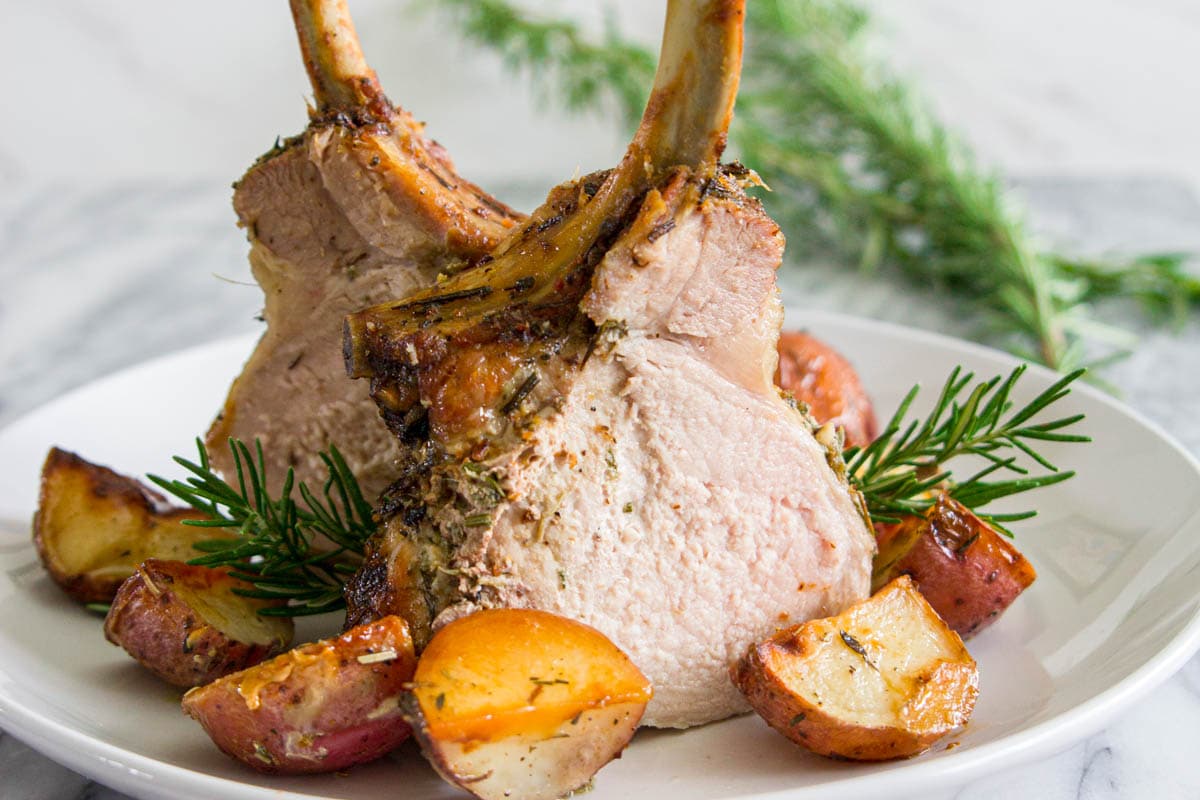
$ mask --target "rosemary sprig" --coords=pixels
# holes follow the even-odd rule
[[[324,613],[344,608],[342,593],[347,578],[358,568],[366,541],[376,530],[371,507],[336,447],[319,454],[329,473],[319,495],[302,482],[297,483],[290,469],[277,497],[268,493],[262,447],[257,441],[254,451],[238,439],[230,439],[237,481],[227,483],[212,470],[204,443],[197,439],[198,463],[177,456],[174,460],[191,474],[184,480],[170,480],[150,474],[148,480],[205,515],[206,519],[187,522],[201,527],[223,528],[239,532],[238,538],[201,541],[195,547],[208,554],[191,560],[190,564],[231,567],[231,574],[254,585],[253,590],[239,590],[240,594],[256,598],[284,600],[288,603],[259,612],[266,615],[298,616]]]
[[[1037,442],[1087,442],[1087,437],[1064,432],[1083,418],[1079,414],[1040,422],[1037,418],[1068,393],[1082,369],[1065,376],[1027,403],[1015,409],[1011,396],[1026,368],[1023,364],[1007,375],[973,384],[974,376],[957,367],[950,374],[929,414],[922,420],[907,419],[920,387],[910,390],[880,436],[868,446],[843,451],[850,481],[862,494],[875,522],[891,522],[929,509],[933,490],[945,491],[1004,533],[1011,535],[1005,524],[1035,516],[1035,511],[990,515],[978,509],[995,500],[1067,480],[1075,473],[1059,470],[1034,447]],[[289,601],[259,613],[286,616],[317,614],[342,609],[344,583],[360,565],[364,547],[377,528],[371,508],[336,447],[321,455],[329,473],[319,496],[289,472],[277,497],[267,493],[262,448],[256,441],[254,452],[239,440],[230,440],[237,480],[228,483],[212,470],[204,444],[197,440],[199,460],[173,459],[191,474],[184,481],[148,476],[153,483],[206,516],[186,524],[234,530],[238,538],[204,541],[195,546],[208,554],[189,561],[195,565],[232,567],[231,573],[255,586],[241,595]],[[967,454],[984,458],[989,465],[960,481],[945,464]],[[1049,472],[1035,476],[1017,461],[1023,454]],[[467,526],[488,525],[488,514],[465,519]],[[482,474],[482,467],[468,462],[464,469]],[[992,479],[999,472],[1010,477]]]
[[[1183,268],[1188,258],[1180,254],[1141,256],[1124,261],[1080,260],[1037,248],[1005,198],[1001,181],[978,170],[969,153],[913,96],[913,92],[868,55],[861,41],[869,19],[863,10],[845,0],[756,0],[749,7],[742,89],[730,138],[739,156],[775,190],[762,200],[783,226],[793,252],[832,250],[866,269],[889,269],[924,289],[946,289],[974,303],[992,325],[979,333],[1025,357],[1067,372],[1101,349],[1118,352],[1128,346],[1132,334],[1097,321],[1090,309],[1093,300],[1139,300],[1156,322],[1182,318],[1200,305],[1200,280]],[[465,38],[501,53],[507,64],[556,89],[570,109],[617,107],[628,125],[638,120],[652,80],[654,56],[609,26],[597,42],[571,21],[537,16],[506,0],[442,0],[437,7],[447,10]]]
[[[897,522],[904,516],[924,513],[934,503],[933,491],[944,491],[1004,533],[1011,535],[1004,523],[1035,517],[1035,511],[1000,514],[981,513],[980,508],[998,499],[1065,481],[1076,473],[1060,470],[1035,448],[1036,442],[1089,442],[1090,438],[1064,431],[1084,418],[1082,413],[1045,421],[1036,420],[1048,407],[1070,393],[1070,385],[1085,372],[1081,369],[1065,375],[1029,402],[1015,409],[1011,396],[1027,366],[1021,364],[1003,379],[999,376],[973,384],[974,375],[956,367],[946,381],[931,411],[921,422],[906,419],[920,388],[912,387],[878,438],[866,446],[849,448],[843,453],[851,481],[862,493],[874,522]],[[945,464],[966,455],[981,457],[988,464],[962,481],[957,479]],[[1017,460],[1023,455],[1048,471],[1035,476]],[[1018,476],[996,480],[992,476],[1005,474]]]

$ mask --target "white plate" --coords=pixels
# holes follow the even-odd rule
[[[1042,516],[1018,528],[1019,544],[1040,571],[1040,578],[1000,622],[970,643],[981,669],[981,696],[973,721],[951,746],[911,761],[881,765],[849,765],[809,756],[749,716],[685,732],[641,732],[623,758],[602,770],[590,800],[646,796],[659,800],[749,797],[896,797],[948,785],[1068,747],[1173,673],[1200,645],[1200,465],[1155,427],[1100,393],[1082,386],[1060,405],[1061,413],[1085,412],[1093,445],[1049,447],[1051,456],[1080,475],[1035,497]],[[150,677],[102,637],[99,618],[69,602],[44,576],[29,541],[28,519],[34,508],[38,469],[49,445],[57,444],[131,474],[171,471],[170,454],[188,453],[253,343],[242,337],[159,359],[82,388],[27,416],[0,435],[0,726],[56,760],[131,795],[147,798],[394,798],[456,797],[407,745],[392,757],[352,771],[348,777],[264,778],[243,769],[216,752],[198,726],[181,716],[177,694]],[[1015,362],[1003,354],[945,338],[878,323],[812,312],[793,317],[836,345],[854,360],[881,411],[888,412],[915,380],[932,394],[955,363],[987,375],[1007,372]],[[1053,379],[1046,371],[1031,370],[1023,386],[1027,397]]]

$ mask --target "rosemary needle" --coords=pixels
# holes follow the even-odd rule
[[[1004,523],[1035,517],[1034,511],[990,515],[979,509],[995,500],[1068,480],[1075,472],[1059,470],[1035,445],[1040,442],[1080,443],[1091,441],[1086,436],[1065,432],[1084,418],[1079,414],[1041,421],[1043,411],[1070,393],[1070,385],[1084,374],[1082,368],[1062,377],[1030,401],[1018,407],[1010,399],[1027,367],[1020,365],[1006,376],[973,383],[974,375],[956,367],[945,382],[929,414],[921,421],[908,421],[908,413],[919,391],[916,386],[908,393],[880,435],[868,446],[847,448],[844,455],[850,480],[862,494],[874,522],[896,522],[903,516],[924,513],[934,502],[932,494],[935,489],[945,492],[1004,533],[1011,535]],[[987,466],[960,480],[945,465],[962,456],[981,457]],[[1046,472],[1035,476],[1020,461],[1033,462]]]
[[[377,530],[371,508],[336,446],[320,454],[328,474],[319,495],[302,482],[297,483],[290,469],[277,497],[266,490],[265,462],[260,442],[253,449],[233,438],[229,443],[235,462],[236,479],[228,483],[212,470],[204,444],[197,439],[198,461],[175,457],[175,461],[191,474],[185,480],[170,480],[152,475],[147,477],[157,486],[205,515],[206,519],[186,523],[207,527],[221,527],[241,534],[233,539],[217,539],[197,543],[196,548],[207,554],[193,559],[189,563],[211,567],[230,566],[232,575],[253,584],[253,589],[238,592],[250,597],[287,600],[288,604],[259,611],[266,615],[298,616],[324,613],[344,608],[342,593],[347,578],[358,568],[366,542]]]

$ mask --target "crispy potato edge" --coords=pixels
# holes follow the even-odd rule
[[[52,447],[42,467],[37,508],[32,521],[32,538],[38,556],[53,582],[78,603],[111,603],[122,583],[134,573],[139,563],[150,557],[174,558],[191,553],[191,546],[195,541],[233,536],[227,532],[184,525],[183,521],[201,517],[192,510],[168,506],[162,496],[135,480],[58,447]]]
[[[931,748],[937,741],[968,722],[978,695],[978,670],[959,637],[941,621],[907,576],[901,576],[875,595],[834,617],[806,622],[780,631],[765,641],[751,645],[743,656],[730,667],[730,677],[756,712],[774,729],[807,750],[830,758],[854,761],[881,761],[913,757]],[[908,591],[952,639],[951,658],[938,661],[917,679],[917,688],[899,707],[899,724],[882,726],[863,724],[831,714],[804,696],[799,688],[789,685],[772,665],[778,659],[807,659],[817,650],[817,623],[842,620],[886,591]]]

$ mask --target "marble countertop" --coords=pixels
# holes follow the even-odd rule
[[[73,386],[158,354],[256,328],[261,294],[249,280],[243,237],[233,224],[226,185],[159,180],[74,186],[53,182],[20,182],[0,198],[0,371],[0,425]],[[1200,746],[1200,661],[1200,656],[1101,732],[1052,757],[931,796],[975,800],[1024,796],[1055,800],[1161,799],[1200,797],[1200,771],[1194,755]],[[1200,208],[1187,186],[1158,180],[1094,180],[1042,178],[1018,184],[1039,230],[1049,239],[1086,245],[1090,251],[1200,248]],[[1192,452],[1200,455],[1200,325],[1194,320],[1179,332],[1147,331],[1135,355],[1107,370],[1106,377],[1123,388],[1125,401],[1171,431]],[[963,335],[971,334],[974,322],[949,298],[822,264],[786,265],[780,277],[789,304],[830,308]],[[109,800],[124,797],[35,753],[19,742],[20,730],[0,734],[0,800],[56,800],[73,797]],[[538,196],[528,187],[515,186],[500,195],[527,208]],[[897,295],[922,302],[896,303]]]

